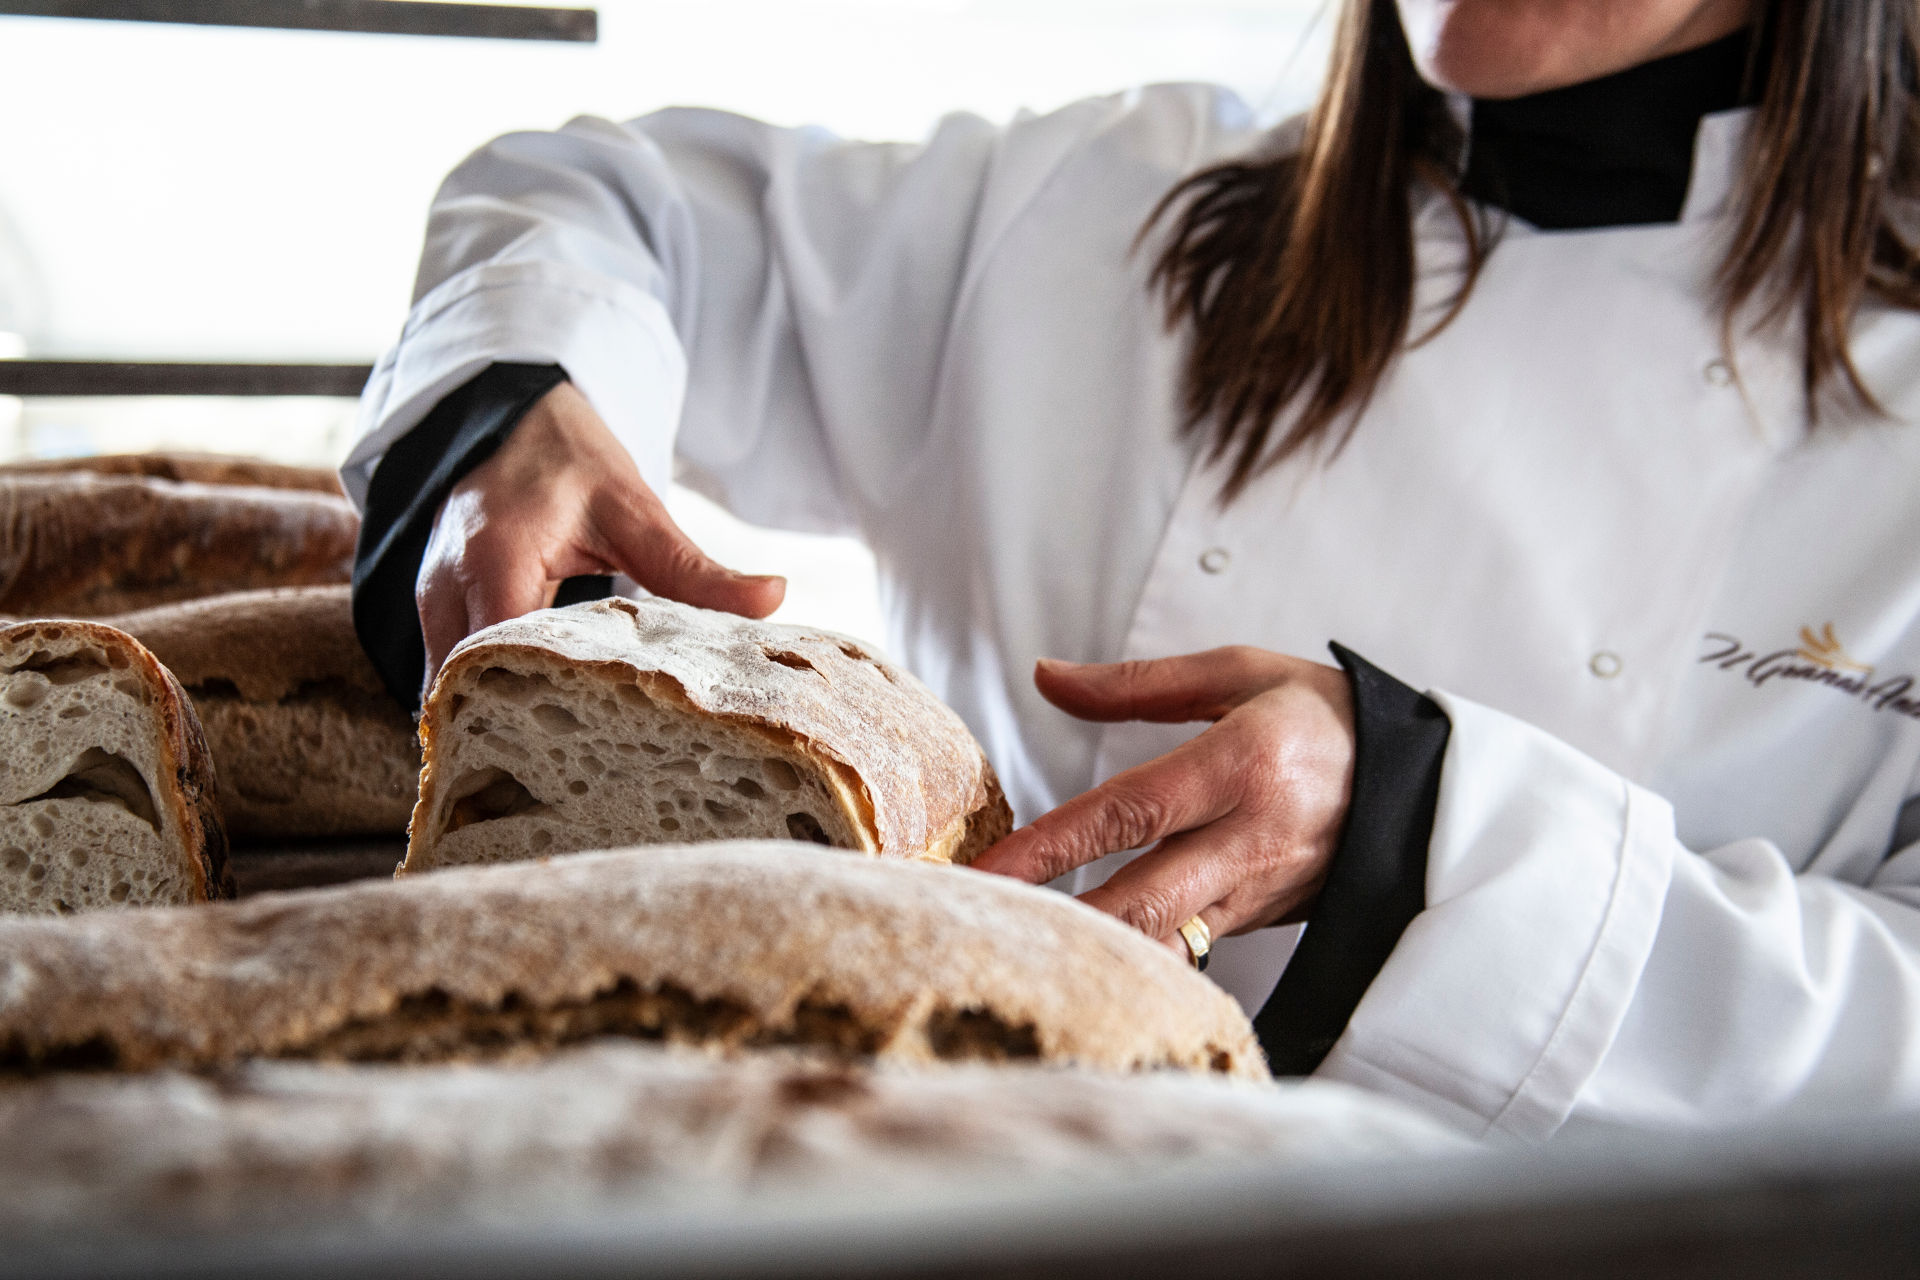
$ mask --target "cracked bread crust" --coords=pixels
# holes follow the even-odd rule
[[[418,793],[419,753],[412,717],[388,693],[363,651],[353,627],[349,588],[343,585],[238,592],[139,611],[104,620],[138,638],[177,677],[194,701],[221,776],[222,802],[229,832],[238,838],[403,835]]]
[[[1164,948],[1065,895],[958,868],[874,859],[777,843],[720,843],[604,853],[258,898],[198,911],[150,911],[108,920],[0,920],[0,1075],[78,1068],[214,1067],[250,1058],[322,1057],[417,1062],[482,1059],[613,1034],[724,1049],[788,1043],[847,1058],[900,1061],[1025,1060],[1122,1072],[1168,1068],[1267,1079],[1252,1027],[1231,998]]]
[[[608,600],[536,613],[483,630],[456,647],[435,682],[421,719],[424,765],[403,873],[469,860],[441,854],[440,844],[458,828],[464,781],[475,767],[459,758],[473,749],[453,733],[455,720],[470,701],[485,699],[485,680],[494,675],[551,682],[584,674],[599,692],[638,693],[657,707],[676,708],[692,723],[708,720],[765,743],[768,753],[798,763],[833,797],[842,833],[824,842],[890,856],[967,864],[1011,830],[1012,816],[994,772],[964,723],[913,676],[883,661],[854,640],[821,631],[762,623],[653,598]],[[527,788],[526,805],[562,810],[568,799],[558,785],[543,794]],[[644,838],[639,825],[598,847]],[[522,751],[540,752],[550,743],[516,743]]]
[[[0,674],[9,677],[8,710],[43,696],[50,683],[40,676],[31,688],[18,682],[41,668],[91,664],[97,654],[132,687],[117,689],[122,696],[138,696],[153,717],[151,776],[144,777],[164,847],[182,859],[186,902],[201,902],[234,897],[234,882],[227,861],[227,838],[220,813],[215,766],[201,726],[189,699],[173,675],[141,643],[117,629],[80,620],[23,622],[0,628]],[[0,761],[5,764],[0,804],[22,804],[54,782],[68,763],[40,756],[37,744],[17,736],[25,730],[25,721],[9,741],[0,744]]]
[[[0,475],[0,612],[29,617],[64,616],[98,617],[227,591],[349,581],[359,517],[344,496],[306,491],[180,482],[135,475],[122,476],[78,472]]]

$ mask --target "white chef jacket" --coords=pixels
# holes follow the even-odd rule
[[[1854,356],[1889,417],[1834,408],[1809,432],[1796,332],[1746,333],[1724,354],[1708,277],[1721,256],[1746,113],[1703,121],[1691,191],[1678,224],[1547,233],[1513,221],[1452,326],[1397,359],[1344,449],[1300,456],[1222,507],[1220,474],[1178,430],[1184,336],[1166,329],[1134,237],[1178,178],[1260,145],[1258,126],[1229,93],[1165,86],[996,125],[960,115],[919,145],[870,145],[696,109],[500,138],[453,172],[434,203],[413,311],[364,395],[360,438],[341,474],[358,499],[383,451],[447,393],[495,360],[560,363],[660,488],[679,472],[751,522],[860,535],[877,553],[892,650],[964,716],[985,743],[1022,821],[1177,743],[1201,726],[1085,725],[1039,699],[1029,677],[1035,658],[1144,659],[1237,642],[1320,659],[1335,638],[1436,697],[1451,718],[1422,914],[1413,921],[1322,1068],[1479,1133],[1535,1141],[1578,1126],[1721,1125],[1765,1115],[1920,1104],[1920,853],[1920,683],[1920,316],[1868,305],[1855,327]],[[1437,198],[1417,218],[1421,317],[1431,320],[1456,285],[1462,234]],[[1220,944],[1214,972],[1252,1010],[1274,986],[1289,940],[1273,930]]]

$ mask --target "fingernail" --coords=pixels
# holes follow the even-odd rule
[[[1038,660],[1037,665],[1046,667],[1064,669],[1077,669],[1087,665],[1076,661],[1050,657],[1043,657]]]

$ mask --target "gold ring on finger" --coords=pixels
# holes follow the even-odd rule
[[[1196,915],[1181,926],[1178,931],[1188,948],[1192,962],[1197,969],[1205,971],[1213,942],[1213,932],[1201,916]]]

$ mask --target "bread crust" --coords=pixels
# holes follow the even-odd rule
[[[157,607],[103,619],[139,639],[177,677],[195,703],[222,779],[222,798],[229,834],[241,838],[300,838],[330,836],[396,836],[404,833],[418,792],[419,754],[412,716],[391,697],[363,651],[353,627],[350,589],[343,585],[240,592]]]
[[[35,1072],[83,1062],[129,1069],[216,1066],[258,1056],[464,1060],[531,1043],[551,1047],[606,1033],[680,1040],[721,1048],[797,1043],[846,1057],[925,1062],[987,1056],[1122,1071],[1169,1068],[1267,1079],[1253,1030],[1235,1002],[1167,949],[1067,896],[961,868],[880,860],[780,842],[718,843],[583,855],[254,898],[210,909],[146,911],[113,919],[0,920],[0,1073]],[[648,1001],[674,1015],[668,1022],[605,1016]],[[547,1034],[567,1018],[578,1034]]]
[[[314,492],[84,473],[0,475],[0,612],[20,616],[103,616],[177,600],[260,587],[348,582],[358,529],[358,516],[344,497]]]
[[[798,1197],[832,1208],[906,1190],[921,1205],[991,1185],[1007,1192],[1034,1179],[1097,1183],[1255,1159],[1294,1164],[1450,1154],[1470,1144],[1387,1100],[1323,1081],[1262,1088],[1168,1073],[1130,1077],[1056,1069],[961,1066],[932,1071],[863,1070],[763,1053],[735,1061],[606,1042],[537,1063],[412,1070],[260,1062],[207,1079],[166,1072],[128,1078],[64,1076],[0,1090],[0,1131],[9,1135],[8,1158],[0,1163],[0,1239],[33,1231],[93,1237],[125,1230],[256,1235],[306,1227],[331,1231],[525,1223],[541,1227],[640,1210],[663,1213],[695,1203],[709,1210]]]
[[[160,732],[156,744],[160,776],[153,779],[155,807],[165,809],[164,831],[174,831],[187,861],[193,899],[202,902],[234,897],[234,883],[228,861],[228,842],[221,815],[215,764],[193,705],[179,683],[146,647],[124,632],[102,624],[76,620],[30,621],[0,628],[0,663],[9,667],[17,655],[43,649],[56,657],[89,645],[124,659],[126,666],[151,693],[150,704],[158,719]]]
[[[174,481],[226,486],[238,485],[302,491],[345,496],[336,472],[331,469],[276,463],[246,456],[178,451],[159,451],[64,458],[26,460],[0,464],[0,475],[60,475],[80,472],[104,475],[141,476]]]
[[[831,783],[867,853],[967,864],[1011,830],[1012,815],[993,770],[963,721],[916,678],[879,658],[858,641],[824,631],[757,622],[655,598],[609,600],[540,612],[481,631],[454,648],[424,706],[420,729],[424,763],[406,871],[431,865],[431,846],[446,799],[436,745],[469,681],[491,667],[537,674],[559,665],[594,674],[614,685],[636,685],[654,699],[733,726],[810,760]]]

